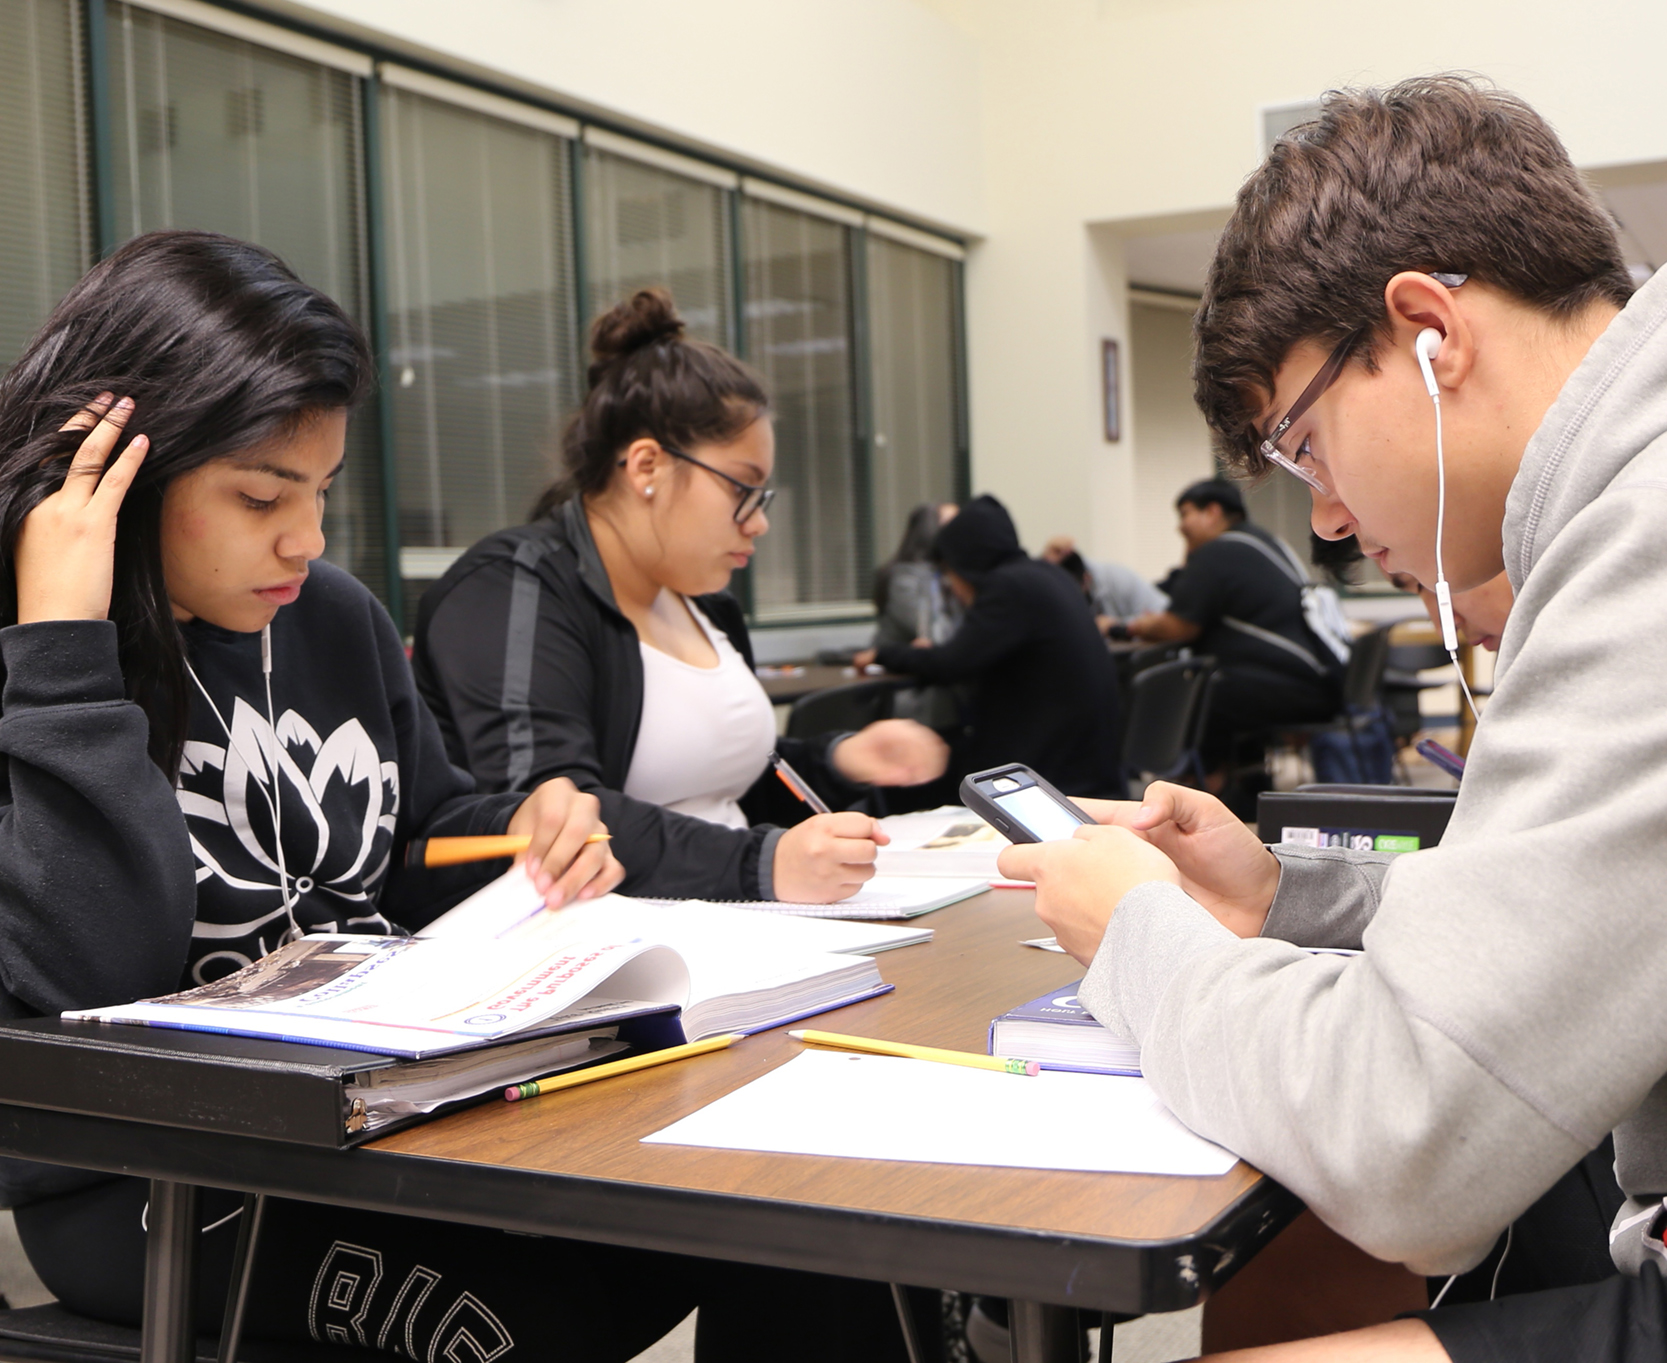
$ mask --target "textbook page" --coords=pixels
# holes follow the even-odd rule
[[[996,862],[1002,849],[1010,845],[1008,840],[973,811],[961,806],[945,806],[941,808],[885,817],[879,821],[892,840],[877,851],[876,876],[971,876],[994,883],[1013,884],[1002,879]]]
[[[1207,1177],[1225,1174],[1237,1157],[1191,1132],[1170,1113],[1143,1078],[1045,1071],[1031,1078],[926,1061],[808,1049],[784,1065],[643,1140],[650,1143],[827,1156],[1002,1167]]]
[[[424,930],[424,938],[469,941],[496,930],[496,942],[530,952],[585,951],[587,944],[636,940],[673,948],[689,969],[689,984],[682,1026],[689,1041],[727,1032],[760,1030],[889,990],[868,952],[931,938],[931,931],[760,915],[738,907],[698,902],[655,902],[610,895],[549,911],[519,867],[512,870]]]
[[[757,914],[744,905],[691,900],[642,899],[613,894],[547,911],[541,897],[520,867],[514,867],[422,930],[418,937],[479,937],[510,938],[536,932],[541,940],[568,940],[582,932],[648,938],[680,949],[691,943],[745,943],[749,948],[797,952],[872,953],[931,940],[931,928],[808,920],[802,917]]]

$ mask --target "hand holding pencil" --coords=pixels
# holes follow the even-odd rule
[[[555,778],[536,787],[512,816],[506,833],[528,837],[524,863],[534,884],[552,910],[575,900],[590,899],[609,892],[623,879],[624,869],[613,854],[596,796],[581,791],[567,778]]]

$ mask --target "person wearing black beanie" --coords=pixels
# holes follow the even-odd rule
[[[970,683],[973,689],[971,724],[951,763],[955,776],[1008,763],[1025,763],[1068,795],[1121,797],[1125,790],[1120,764],[1121,717],[1113,663],[1080,590],[1054,566],[1026,556],[1008,510],[994,497],[983,494],[970,502],[938,532],[933,549],[951,589],[968,608],[954,637],[937,646],[890,644],[877,649],[877,660],[888,669],[934,683]]]

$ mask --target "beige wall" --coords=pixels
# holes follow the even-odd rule
[[[979,142],[981,91],[973,36],[913,0],[306,0],[306,9],[440,52],[716,151],[727,152],[957,230],[977,231],[984,212]],[[303,9],[295,0],[266,0],[276,8]]]
[[[1149,578],[1157,579],[1180,561],[1183,545],[1177,532],[1173,501],[1181,488],[1215,473],[1208,431],[1192,399],[1190,314],[1173,309],[1136,304],[1130,307],[1130,341],[1132,384],[1136,397],[1133,433],[1135,471],[1131,514],[1134,524],[1121,557]]]

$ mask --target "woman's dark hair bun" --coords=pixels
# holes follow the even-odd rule
[[[600,493],[610,485],[624,449],[637,438],[650,437],[669,447],[691,450],[703,444],[730,442],[770,410],[762,378],[741,361],[712,343],[689,336],[670,294],[662,287],[643,288],[599,316],[592,324],[588,392],[562,433],[561,474],[541,495],[532,512],[532,520],[547,517],[573,496]]]
[[[659,341],[681,339],[686,327],[670,294],[660,286],[640,289],[599,316],[592,325],[591,338],[592,363],[589,375],[590,386],[595,386],[604,371],[636,352]]]

